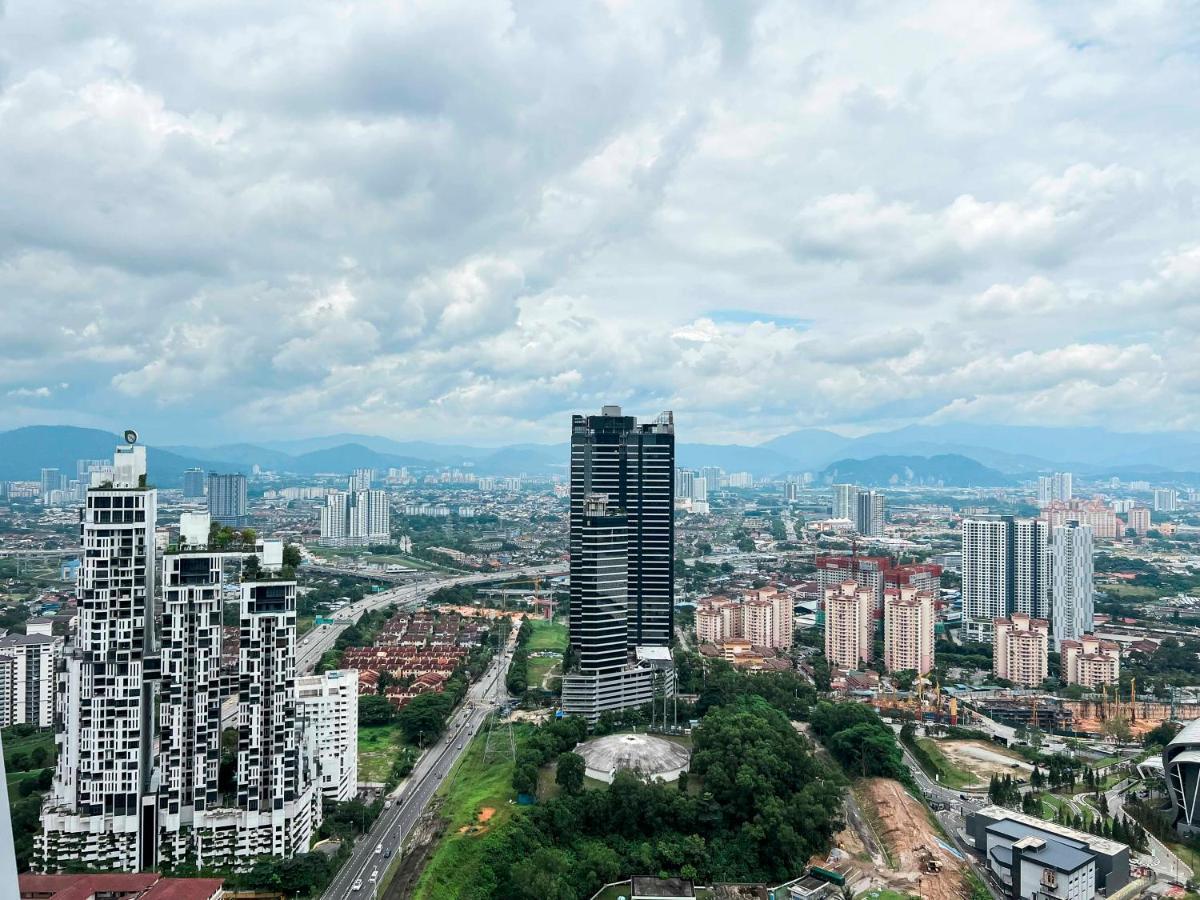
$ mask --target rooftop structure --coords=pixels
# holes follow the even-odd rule
[[[668,782],[677,780],[689,766],[690,752],[682,745],[666,739],[646,734],[614,734],[590,740],[577,746],[575,751],[585,759],[585,775],[610,784],[619,770],[629,770],[652,780]]]

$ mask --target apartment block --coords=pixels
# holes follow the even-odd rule
[[[824,593],[825,633],[825,655],[831,666],[855,670],[873,658],[874,619],[874,596],[872,591],[852,581],[847,581],[838,586],[826,589]]]
[[[390,504],[387,492],[380,490],[361,490],[348,492],[335,492],[327,494],[320,516],[320,544],[324,546],[339,547],[366,546],[372,544],[383,544],[391,542]]]
[[[923,676],[934,668],[935,601],[933,593],[906,586],[901,588],[890,588],[885,592],[884,643],[884,662],[888,672],[912,670]]]
[[[324,798],[333,801],[347,801],[357,796],[358,710],[358,671],[348,669],[327,671],[320,675],[302,676],[297,679],[296,688],[300,713],[315,736],[320,774],[319,789]]]
[[[55,685],[57,664],[62,652],[63,640],[42,634],[12,634],[0,639],[0,657],[7,662],[0,671],[0,678],[4,683],[0,690],[0,721],[3,725],[26,724],[47,728],[54,725]]]
[[[1025,686],[1034,687],[1041,685],[1047,676],[1047,664],[1049,644],[1049,622],[1044,619],[1036,619],[1022,613],[1015,613],[1009,618],[997,618],[994,622],[994,671],[996,676]]]
[[[794,626],[794,605],[790,595],[773,587],[748,592],[740,598],[710,597],[700,601],[696,613],[696,632],[699,643],[721,643],[735,639],[747,639],[753,646],[786,649],[792,647]]]
[[[1060,643],[1064,679],[1067,684],[1079,684],[1088,688],[1096,688],[1102,685],[1115,685],[1119,684],[1120,658],[1120,646],[1115,642],[1101,639],[1089,634],[1078,640],[1067,640]]]

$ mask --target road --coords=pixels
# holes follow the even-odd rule
[[[1151,834],[1147,833],[1149,848],[1148,854],[1132,853],[1135,862],[1152,869],[1165,879],[1172,881],[1185,882],[1192,877],[1192,869],[1170,850]],[[1125,792],[1139,782],[1137,779],[1123,779],[1105,792],[1109,814],[1113,816],[1124,815]]]
[[[514,631],[510,636],[504,653],[498,655],[481,679],[471,687],[462,706],[454,712],[447,734],[423,754],[406,783],[389,797],[389,804],[369,832],[359,839],[352,854],[323,895],[323,900],[372,900],[387,868],[438,789],[453,770],[455,764],[490,712],[499,704],[508,700],[503,676],[511,659],[511,648],[517,638]]]
[[[986,794],[979,797],[949,789],[927,777],[919,764],[903,744],[898,742],[907,765],[916,783],[929,800],[945,804],[945,808],[933,813],[942,824],[952,843],[963,856],[967,863],[996,900],[1002,900],[988,875],[978,863],[973,848],[962,838],[965,833],[965,816],[989,804]]]

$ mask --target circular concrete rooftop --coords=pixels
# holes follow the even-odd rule
[[[688,768],[690,753],[686,747],[667,739],[645,734],[616,734],[593,739],[577,746],[575,751],[584,758],[586,776],[611,784],[618,770],[631,770],[644,777],[660,781],[674,781]]]

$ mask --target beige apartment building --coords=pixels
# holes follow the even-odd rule
[[[934,641],[935,609],[933,593],[908,586],[886,589],[884,601],[884,662],[888,672],[912,670],[921,676],[934,669]]]
[[[994,671],[997,676],[1019,684],[1032,687],[1039,686],[1047,676],[1047,664],[1049,640],[1049,622],[1044,619],[1037,619],[1023,613],[1015,613],[1009,618],[998,618],[994,620],[995,635],[994,650]]]
[[[1105,684],[1114,685],[1119,684],[1120,648],[1116,642],[1101,639],[1093,635],[1084,635],[1079,641],[1065,640],[1060,643],[1063,676],[1066,684],[1079,684],[1088,688],[1095,688]]]
[[[774,588],[764,588],[748,592],[739,601],[720,596],[701,599],[696,611],[696,635],[700,643],[722,644],[735,639],[744,639],[754,646],[788,650],[793,644],[793,601],[789,595]]]
[[[871,661],[873,653],[874,621],[874,591],[853,581],[847,581],[837,586],[827,588],[824,593],[825,619],[825,654],[830,666],[846,669],[855,669]]]

